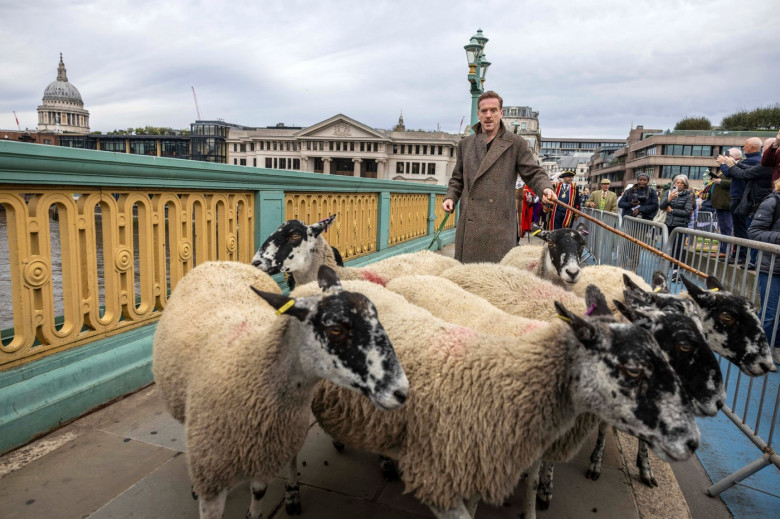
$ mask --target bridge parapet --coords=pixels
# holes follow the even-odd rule
[[[7,390],[0,412],[0,424],[16,423],[20,430],[0,441],[0,452],[86,410],[151,382],[151,339],[155,324],[178,280],[198,264],[212,260],[249,262],[260,243],[285,220],[295,218],[311,223],[337,213],[336,223],[324,234],[327,241],[338,248],[347,263],[363,264],[402,252],[426,248],[443,216],[440,206],[446,189],[442,186],[265,169],[0,141],[0,244],[0,283],[8,295],[0,301],[0,391]],[[42,389],[31,382],[44,373],[54,393],[83,391],[81,387],[50,383],[64,365],[78,368],[81,377],[104,377],[98,357],[107,355],[115,359],[120,348],[131,348],[134,353],[122,356],[125,370],[133,380],[117,384],[116,377],[107,376],[105,393],[73,406],[71,411],[50,410],[36,431],[20,424],[28,411],[40,412],[41,402],[56,395],[32,396]],[[445,244],[453,241],[455,221],[453,217],[442,236]]]

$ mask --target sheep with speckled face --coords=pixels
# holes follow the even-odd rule
[[[446,269],[461,264],[457,260],[426,250],[396,255],[370,264],[364,267],[343,267],[343,263],[339,263],[340,257],[334,256],[336,249],[327,244],[322,234],[333,222],[337,215],[333,215],[323,220],[309,226],[298,220],[290,220],[282,224],[266,240],[256,253],[252,261],[254,266],[272,275],[280,272],[289,273],[288,283],[292,290],[298,284],[304,284],[314,280],[320,264],[334,268],[342,280],[365,280],[384,285],[392,278],[405,275],[418,274],[436,274]]]
[[[320,384],[311,407],[322,429],[345,444],[397,458],[406,490],[430,507],[437,517],[472,518],[479,499],[498,505],[512,493],[521,475],[562,431],[568,429],[580,412],[592,411],[610,419],[624,429],[655,442],[659,450],[674,459],[685,459],[698,446],[698,430],[682,399],[680,382],[666,362],[651,335],[632,324],[596,321],[578,317],[559,304],[557,311],[564,317],[519,338],[491,336],[445,322],[377,284],[360,281],[344,281],[345,289],[362,293],[373,302],[410,379],[410,398],[402,409],[381,415],[346,391],[329,383]],[[314,288],[309,285],[297,288],[294,294],[305,296]]]
[[[502,259],[500,264],[514,267],[532,272],[541,278],[568,289],[580,280],[582,270],[581,265],[581,260],[585,245],[585,237],[588,233],[586,228],[583,224],[579,224],[576,229],[557,229],[550,232],[537,228],[533,234],[543,240],[544,244],[539,246],[533,245],[521,245],[513,248]]]
[[[357,392],[378,409],[389,410],[400,407],[408,396],[408,382],[373,306],[364,296],[342,290],[334,271],[322,266],[318,280],[321,290],[309,297],[294,300],[280,294],[278,286],[268,275],[249,265],[228,262],[209,262],[198,266],[177,283],[159,322],[153,342],[153,368],[155,381],[172,416],[184,424],[189,468],[194,491],[199,497],[200,518],[221,518],[229,488],[240,479],[251,479],[252,500],[247,518],[261,518],[261,499],[268,483],[286,465],[290,473],[285,496],[288,514],[301,513],[295,458],[308,433],[310,406],[317,382],[324,379]]]

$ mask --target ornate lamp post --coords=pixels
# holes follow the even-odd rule
[[[468,79],[471,85],[470,91],[472,96],[471,117],[471,124],[472,132],[474,125],[478,122],[477,113],[479,96],[484,92],[484,86],[485,76],[490,63],[486,59],[484,52],[484,48],[489,39],[483,36],[481,29],[478,29],[477,33],[471,37],[470,42],[464,48],[466,51],[469,68]]]

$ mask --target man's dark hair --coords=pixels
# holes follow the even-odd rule
[[[493,91],[489,90],[480,95],[478,99],[478,107],[482,100],[492,98],[498,99],[500,108],[503,108],[503,100],[500,95]]]

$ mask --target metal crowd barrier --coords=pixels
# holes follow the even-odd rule
[[[717,220],[715,212],[703,211],[699,211],[697,217],[695,224],[695,229],[700,230],[706,231],[714,233],[718,231],[717,226]]]
[[[704,273],[717,277],[728,291],[746,297],[754,303],[760,320],[772,327],[766,332],[771,346],[780,338],[780,309],[767,317],[767,303],[774,299],[771,292],[777,293],[780,276],[770,274],[780,262],[780,246],[687,228],[677,228],[670,235],[664,224],[630,217],[619,218],[614,214],[591,209],[583,212],[624,233],[670,255],[675,240],[680,240],[683,245],[679,260]],[[721,359],[728,399],[722,411],[735,425],[760,451],[759,457],[741,469],[720,480],[706,490],[709,495],[714,496],[737,484],[765,467],[773,464],[780,469],[780,455],[774,449],[774,439],[780,413],[780,372],[760,377],[748,377],[727,360]],[[591,232],[586,244],[600,263],[615,265],[635,272],[650,282],[653,271],[660,270],[668,275],[678,267],[660,256],[633,243],[629,240],[597,225],[584,221]],[[718,242],[724,242],[739,260],[732,262],[718,253]],[[706,279],[681,271],[687,277],[703,287]],[[680,291],[680,280],[670,283],[673,292]],[[766,289],[761,292],[759,280],[760,275],[766,279]],[[762,262],[769,267],[762,270]]]

